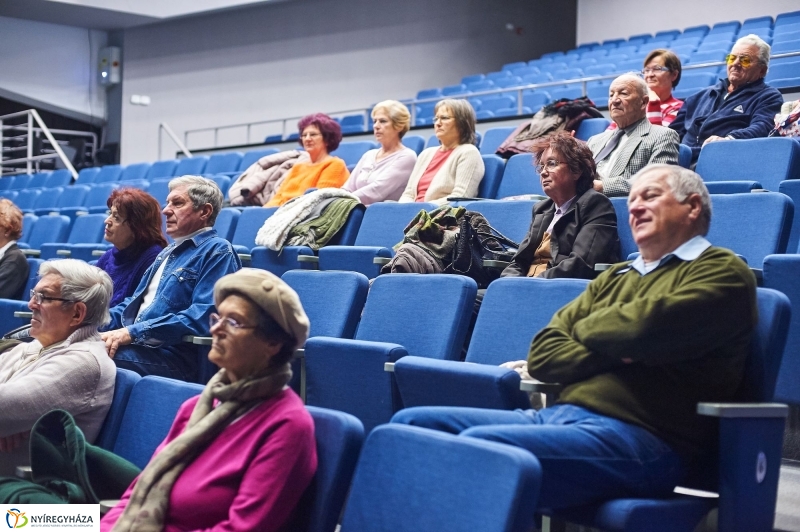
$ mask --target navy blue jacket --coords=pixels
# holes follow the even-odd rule
[[[783,102],[783,97],[777,89],[770,87],[761,79],[739,88],[724,99],[727,93],[728,79],[721,79],[717,84],[687,98],[676,118],[669,127],[678,132],[681,142],[692,149],[692,162],[696,161],[704,141],[711,136],[731,136],[736,139],[765,138],[774,126],[774,116],[778,113]]]

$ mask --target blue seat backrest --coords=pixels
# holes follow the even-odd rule
[[[136,383],[129,398],[128,404],[122,419],[113,452],[142,468],[147,464],[156,448],[165,438],[180,406],[187,400],[201,393],[204,386],[156,376],[146,376]]]
[[[482,157],[484,164],[484,176],[481,181],[478,190],[478,197],[482,198],[495,199],[504,172],[506,161],[499,156],[492,154],[483,154]]]
[[[195,157],[180,159],[173,175],[175,176],[192,175],[200,175],[204,172],[208,159],[206,156],[197,156]]]
[[[82,185],[93,183],[95,179],[100,172],[101,168],[97,167],[93,167],[89,168],[85,168],[80,171],[76,182]]]
[[[754,180],[760,182],[767,190],[778,191],[781,180],[796,179],[800,174],[800,144],[792,138],[771,138],[723,141],[708,144],[701,150],[695,171],[706,181]]]
[[[423,356],[431,358],[456,360],[460,358],[463,339],[470,319],[477,289],[476,281],[466,277],[444,274],[398,274],[379,276],[373,281],[356,335],[356,339],[363,340],[396,343],[405,347],[409,355]],[[435,319],[426,320],[427,309],[435,310]]]
[[[310,324],[309,337],[320,336],[339,338],[353,338],[366,300],[369,284],[368,278],[359,272],[333,271],[291,270],[283,274],[282,279],[297,292],[304,309],[309,318]]]
[[[63,187],[54,187],[56,188],[43,189],[40,195],[36,199],[33,206],[34,209],[47,208],[56,208],[59,200],[63,192]]]
[[[231,178],[225,175],[213,175],[208,178],[216,183],[223,195],[223,197],[226,195],[231,184]]]
[[[497,149],[516,128],[514,127],[496,127],[485,130],[483,138],[480,147],[480,154],[495,154]]]
[[[761,268],[764,258],[770,254],[786,252],[795,207],[790,197],[777,193],[711,194],[713,212],[711,225],[707,238],[713,245],[730,249],[744,257],[751,268]]]
[[[293,530],[312,532],[329,532],[335,529],[342,510],[365,436],[363,424],[356,417],[346,413],[333,410],[310,406],[306,408],[314,420],[318,464],[315,476],[299,504],[296,513],[308,521],[290,528]]]
[[[34,206],[42,192],[42,189],[24,189],[20,190],[14,203],[22,210],[30,210],[34,208]]]
[[[99,243],[103,242],[106,214],[87,214],[76,218],[72,226],[67,242],[71,244],[82,243]]]
[[[526,194],[535,194],[544,195],[538,174],[533,166],[533,159],[532,154],[518,154],[511,157],[506,164],[502,180],[498,188],[496,198],[501,199],[507,197]]]
[[[119,180],[122,181],[128,181],[144,179],[147,175],[151,167],[151,163],[138,163],[126,166],[123,171]]]
[[[14,312],[30,312],[28,305],[29,291],[26,291],[21,298],[24,300],[10,299],[0,299],[0,334],[5,334],[17,328],[30,325],[30,318],[22,318],[14,317]]]
[[[77,185],[77,184],[65,188],[59,197],[57,204],[57,208],[68,207],[78,207],[83,206],[87,196],[91,189],[88,185]]]
[[[679,144],[679,152],[678,163],[681,167],[685,168],[689,168],[691,164],[692,154],[691,148],[683,144]]]
[[[425,148],[437,147],[441,145],[438,139],[435,135],[431,135],[426,143]]]
[[[374,429],[366,439],[356,470],[342,521],[342,530],[357,530],[361,532],[373,532],[393,530],[506,532],[531,530],[541,479],[541,468],[537,459],[530,453],[519,448],[475,438],[466,438],[418,427],[396,424],[385,424]]]
[[[358,204],[351,210],[345,223],[329,242],[327,245],[337,245],[350,246],[354,245],[356,239],[366,210],[366,206]]]
[[[106,183],[119,181],[123,171],[121,165],[109,165],[101,167],[101,168],[99,173],[94,178],[93,182],[97,184],[102,183]]]
[[[30,213],[23,214],[22,230],[22,234],[18,242],[27,242],[32,230],[33,226],[39,217],[34,214]]]
[[[582,293],[590,281],[581,279],[554,279],[505,277],[495,280],[489,286],[484,297],[470,342],[466,358],[467,362],[497,365],[508,361],[526,359],[534,336],[549,323],[555,313]]]
[[[30,292],[35,286],[38,281],[38,274],[39,268],[44,261],[43,259],[27,257],[27,261],[29,266],[29,273],[28,280],[27,284],[23,293],[23,298],[27,298]]]
[[[367,207],[355,242],[355,246],[377,246],[390,248],[402,241],[405,229],[409,222],[422,210],[428,211],[437,207],[432,203],[376,203]]]
[[[244,209],[239,217],[234,234],[231,240],[231,244],[244,246],[251,248],[255,246],[255,239],[259,229],[263,226],[265,220],[275,212],[277,208],[256,207]]]
[[[405,135],[402,140],[402,143],[407,147],[411,149],[419,155],[425,146],[425,140],[423,137],[416,135]]]
[[[11,190],[21,190],[27,187],[32,178],[31,174],[18,174],[12,178],[13,180],[9,188]]]
[[[167,160],[165,161],[157,161],[152,164],[145,178],[151,181],[155,179],[164,178],[169,178],[173,176],[178,164],[178,160]]]
[[[535,201],[477,201],[466,203],[465,208],[470,211],[475,211],[483,214],[491,226],[505,236],[519,243],[524,239],[530,227],[532,216],[532,211]]]
[[[62,187],[68,185],[72,180],[72,175],[69,170],[65,169],[60,169],[52,172],[48,177],[44,187],[47,188]]]
[[[33,174],[27,186],[30,188],[43,188],[50,174],[49,172],[40,172]]]
[[[212,174],[230,172],[234,172],[238,170],[243,156],[241,152],[232,152],[228,153],[211,155],[203,172],[207,174]]]
[[[638,247],[633,238],[629,222],[629,213],[627,203],[627,197],[612,197],[610,199],[616,211],[618,234],[620,241],[620,257],[624,262],[631,253],[638,252]],[[712,218],[712,227],[714,222]]]
[[[49,216],[41,216],[35,223],[27,242],[31,249],[39,249],[42,244],[50,242],[65,242],[67,238],[70,224],[70,219],[65,216],[60,216],[53,215]]]
[[[0,191],[5,191],[9,190],[12,184],[14,179],[13,176],[0,176]]]
[[[375,149],[379,147],[378,143],[373,141],[354,141],[352,142],[342,142],[336,150],[330,153],[334,156],[338,157],[344,160],[346,165],[357,164],[361,158],[368,150]]]
[[[220,237],[230,241],[233,236],[239,217],[241,213],[237,208],[224,208],[219,213],[215,222],[214,227]]]
[[[107,205],[107,201],[112,191],[120,187],[119,183],[97,183],[91,187],[91,188],[85,199],[84,206],[88,208],[93,207],[102,207]]]
[[[239,166],[238,171],[244,171],[261,158],[278,152],[278,150],[273,148],[267,148],[269,149],[254,150],[244,153],[240,162]]]
[[[116,368],[115,387],[111,406],[95,443],[98,446],[109,451],[113,450],[128,401],[134,386],[141,378],[137,373],[123,368]]]
[[[575,133],[575,137],[586,142],[591,136],[604,132],[610,124],[610,121],[604,118],[589,118],[581,121]],[[598,104],[603,104],[606,102],[598,102]]]
[[[147,192],[157,200],[162,207],[166,204],[166,199],[169,193],[169,179],[157,179],[159,180],[152,181],[148,187]]]

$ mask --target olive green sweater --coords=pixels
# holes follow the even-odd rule
[[[528,360],[529,373],[538,380],[565,384],[559,402],[572,404],[643,427],[660,437],[688,459],[711,447],[715,439],[713,422],[696,414],[697,402],[732,401],[740,383],[752,331],[757,323],[756,280],[745,263],[728,250],[709,246],[696,260],[686,261],[673,257],[645,276],[624,263],[615,266],[590,283],[583,294],[557,312],[547,327],[534,337]]]

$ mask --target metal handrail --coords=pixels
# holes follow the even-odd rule
[[[497,95],[517,93],[517,112],[521,115],[523,106],[522,97],[523,91],[564,85],[581,83],[582,95],[587,96],[587,83],[617,78],[621,73],[615,73],[606,75],[590,76],[565,80],[560,80],[524,85],[508,88],[502,88],[479,91],[472,91],[467,95],[457,95],[453,97],[477,97],[489,95]],[[277,123],[282,123],[282,138],[286,138],[286,127],[287,123],[300,120],[302,116],[291,117],[232,124],[186,130],[184,134],[184,141],[188,146],[190,134],[214,132],[214,143],[212,147],[202,149],[212,149],[218,147],[218,135],[221,130],[246,127],[246,144],[250,144],[252,126]],[[437,97],[408,100],[404,102],[411,112],[411,124],[416,122],[417,107],[420,104],[439,102],[443,97],[438,95]],[[714,61],[687,65],[682,67],[683,72],[711,66],[721,66],[727,64],[723,61]],[[327,113],[334,116],[361,113],[368,117],[370,107]],[[771,60],[789,57],[800,57],[800,52],[785,52],[785,53],[771,55]]]
[[[32,173],[32,163],[41,160],[58,157],[74,178],[78,178],[78,174],[71,161],[67,158],[58,142],[53,135],[50,129],[46,126],[38,113],[34,108],[29,110],[12,113],[6,115],[0,116],[0,132],[6,129],[22,130],[27,131],[25,135],[14,138],[27,137],[26,157],[22,158],[4,160],[0,157],[0,175],[2,175],[3,165],[14,164],[25,161],[27,173]],[[55,154],[33,156],[33,151],[34,131],[43,133],[55,150]],[[22,116],[27,116],[27,125],[8,125],[4,123],[5,121]],[[0,152],[2,152],[3,146],[2,147],[3,138],[0,133]],[[38,127],[33,126],[35,122]]]
[[[158,160],[161,160],[162,150],[162,130],[165,131],[186,157],[192,157],[191,153],[183,142],[178,137],[166,122],[159,123],[158,136]]]

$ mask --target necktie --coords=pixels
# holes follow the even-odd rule
[[[623,128],[616,129],[606,145],[603,148],[594,158],[597,163],[605,159],[617,146],[621,138],[625,133]]]

